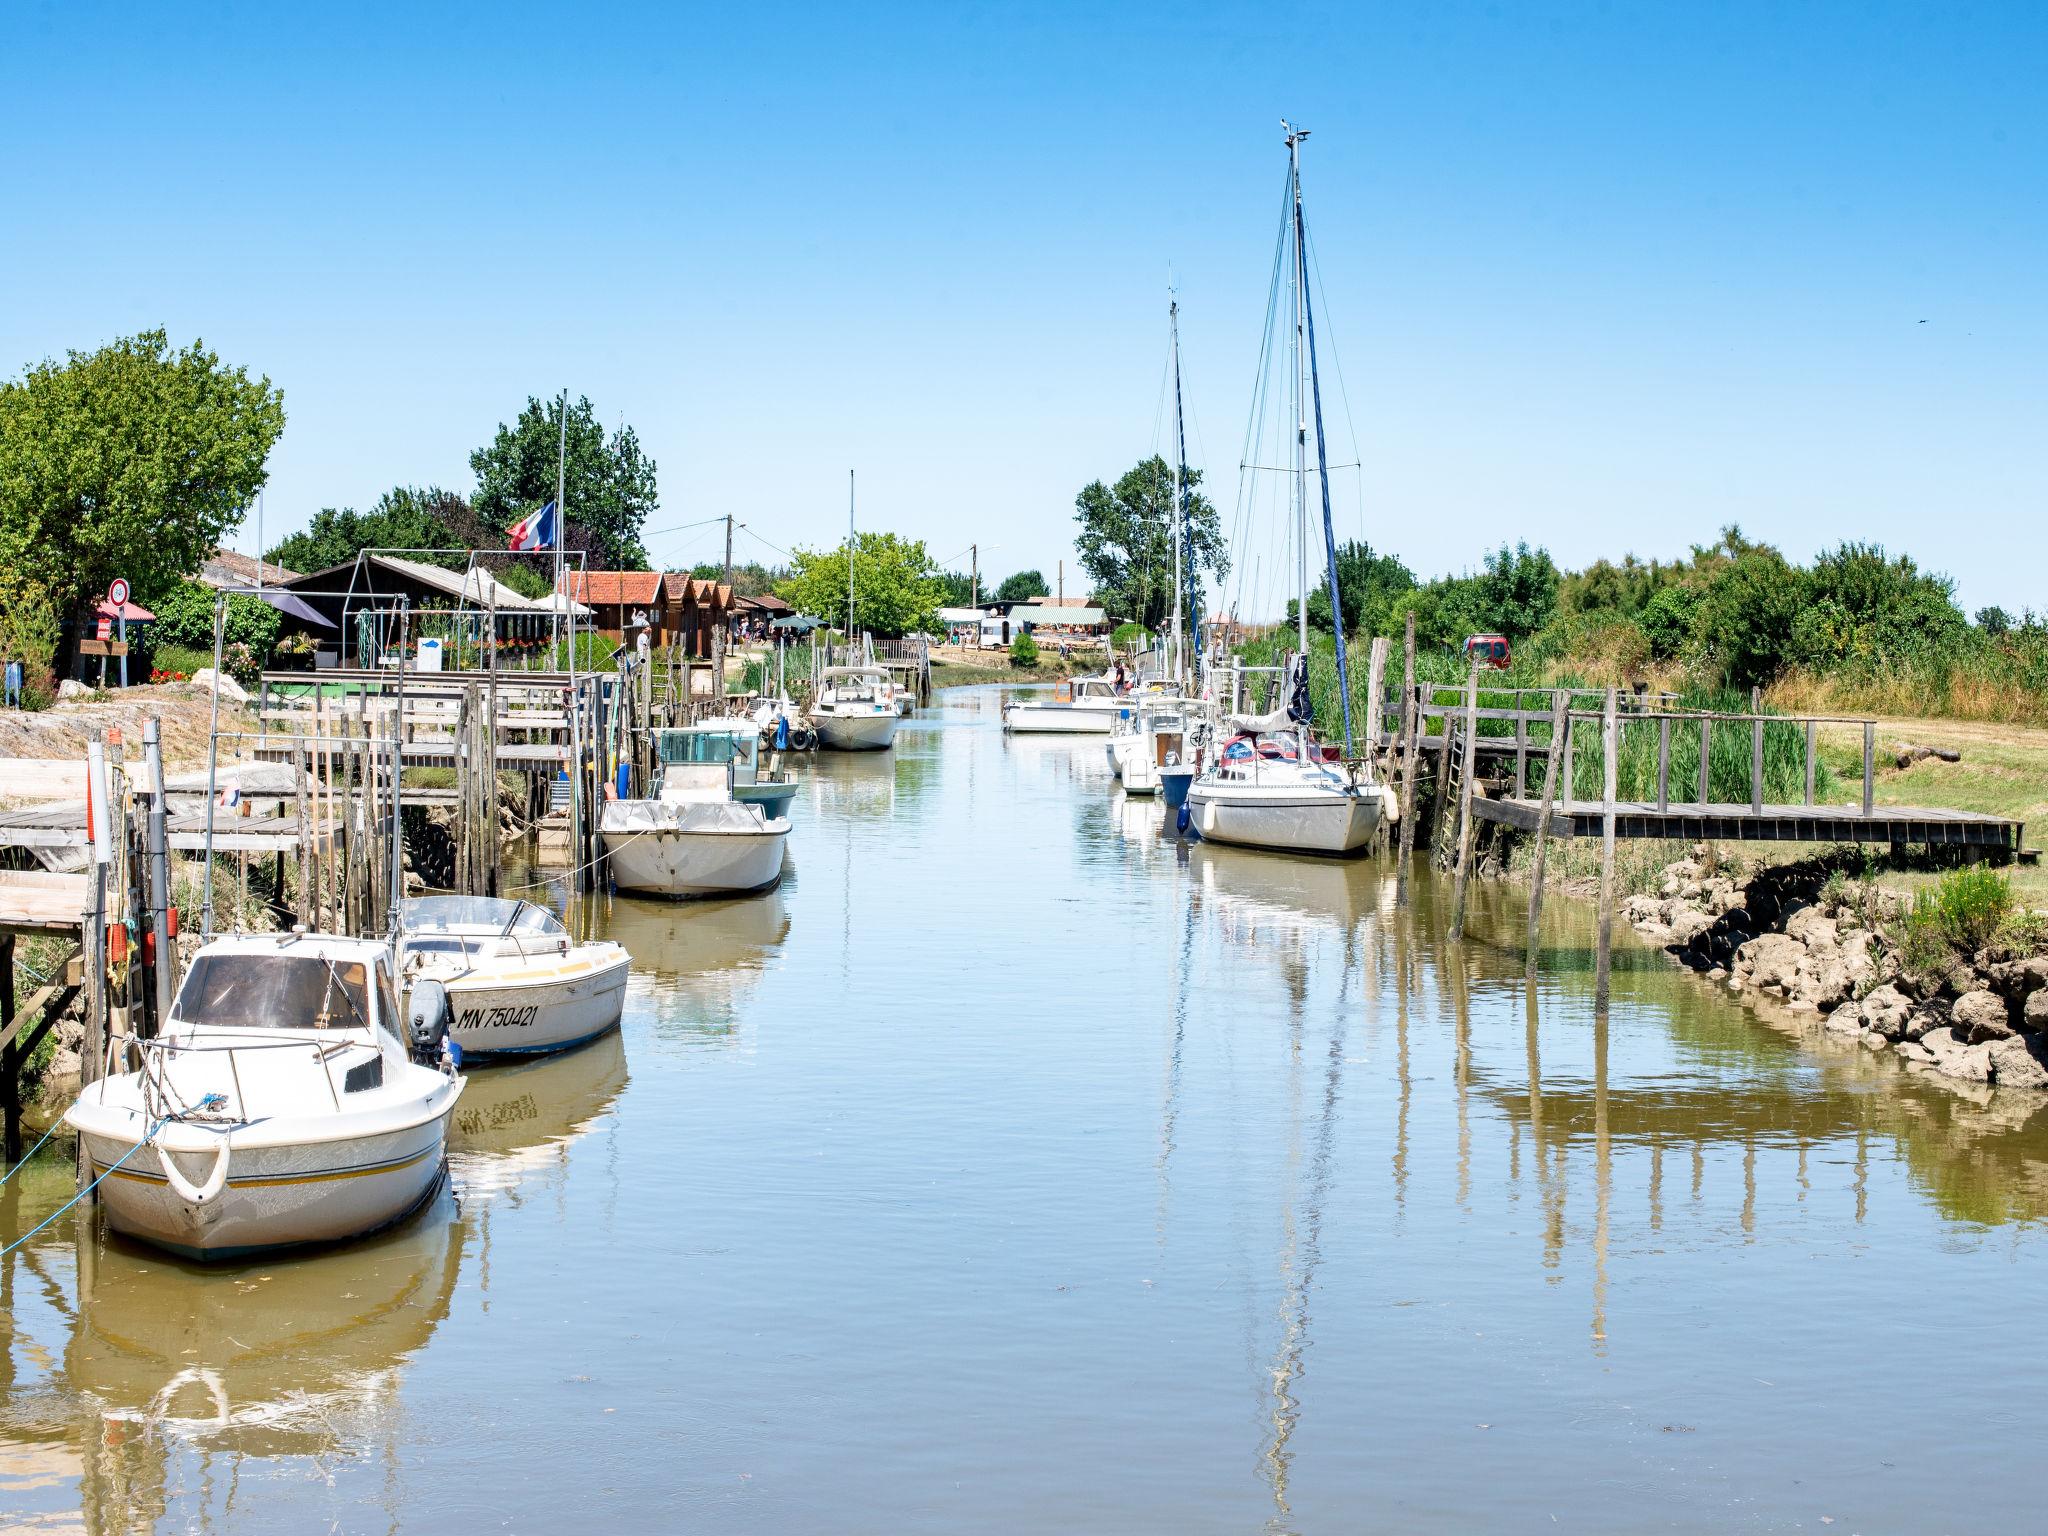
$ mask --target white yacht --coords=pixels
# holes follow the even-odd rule
[[[441,1042],[446,1018],[425,1020],[408,1050],[387,945],[367,940],[297,934],[227,937],[207,943],[195,957],[159,1036],[130,1044],[141,1067],[92,1082],[65,1115],[80,1138],[89,1178],[105,1174],[98,1197],[114,1230],[197,1259],[229,1259],[276,1248],[351,1239],[401,1220],[427,1199],[443,1176],[448,1120],[463,1087]]]
[[[575,943],[553,912],[521,899],[443,895],[406,899],[399,907],[400,976],[415,990],[423,980],[438,983],[448,995],[450,1032],[461,1062],[540,1055],[581,1045],[619,1027],[631,959],[623,947],[612,942]]]
[[[1052,699],[1012,700],[1003,704],[1004,731],[1020,734],[1104,734],[1113,730],[1121,713],[1133,707],[1130,696],[1118,693],[1111,675],[1080,677],[1056,685]]]
[[[822,746],[837,750],[882,750],[890,747],[900,718],[893,681],[885,668],[874,664],[860,663],[825,668],[821,676],[818,694],[808,713]]]
[[[767,890],[780,881],[790,821],[785,817],[770,817],[760,805],[744,803],[733,798],[733,763],[673,762],[659,769],[653,799],[608,801],[601,809],[599,824],[614,884],[622,891],[678,898],[732,896]]]

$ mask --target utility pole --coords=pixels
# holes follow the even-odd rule
[[[978,545],[970,545],[971,562],[970,593],[970,606],[978,607]]]
[[[1057,594],[1058,604],[1064,607],[1064,562],[1062,557],[1057,563],[1058,576],[1057,581],[1058,590]]]
[[[732,578],[733,515],[728,511],[725,518],[726,524],[722,584],[727,596],[727,607],[713,634],[714,672],[717,682],[717,694],[722,700],[726,691],[725,681],[726,675],[725,665],[726,639],[730,623],[730,597]]]

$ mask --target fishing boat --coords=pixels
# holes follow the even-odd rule
[[[821,674],[818,694],[807,713],[823,747],[844,751],[885,750],[891,746],[899,720],[894,684],[885,668],[870,662],[827,667]]]
[[[430,979],[447,992],[450,1033],[464,1062],[540,1055],[581,1045],[619,1027],[631,958],[622,946],[609,942],[575,943],[554,913],[523,899],[440,895],[404,900],[399,909],[399,970],[409,986]]]
[[[344,1241],[389,1226],[425,1202],[443,1177],[448,1120],[463,1088],[444,1041],[446,1019],[402,1020],[386,944],[315,934],[220,937],[198,951],[158,1037],[129,1042],[141,1066],[89,1084],[65,1115],[79,1136],[89,1177],[101,1177],[99,1199],[114,1230],[192,1258],[224,1260],[291,1246]]]
[[[802,784],[797,774],[782,765],[779,750],[772,752],[767,767],[761,763],[765,734],[750,716],[708,718],[688,726],[657,729],[651,735],[656,762],[663,767],[678,764],[732,764],[732,797],[741,803],[760,806],[769,819],[785,818]]]
[[[1120,719],[1105,749],[1113,774],[1130,796],[1150,796],[1161,792],[1163,770],[1180,765],[1191,757],[1187,750],[1189,717],[1195,701],[1161,697],[1141,701]]]
[[[1052,699],[1010,700],[1003,705],[1004,731],[1017,734],[1101,734],[1113,731],[1120,714],[1132,706],[1128,695],[1118,693],[1113,676],[1107,675],[1079,677],[1055,686]]]
[[[760,805],[740,802],[733,797],[733,763],[675,762],[659,768],[653,798],[609,801],[600,810],[599,827],[615,886],[621,891],[677,898],[732,896],[766,890],[779,883],[790,822],[786,817],[769,817]]]
[[[1347,856],[1368,848],[1389,805],[1388,792],[1373,780],[1370,760],[1345,760],[1318,741],[1314,735],[1307,673],[1308,633],[1309,463],[1312,451],[1321,494],[1322,536],[1346,745],[1351,739],[1349,691],[1342,610],[1336,575],[1327,454],[1323,426],[1300,175],[1300,146],[1308,133],[1284,123],[1288,151],[1287,228],[1292,316],[1289,376],[1293,399],[1293,462],[1291,474],[1295,549],[1300,553],[1296,597],[1298,649],[1285,666],[1284,703],[1262,715],[1231,715],[1226,740],[1187,789],[1184,811],[1192,828],[1207,840],[1283,852]],[[1307,441],[1310,421],[1316,429],[1313,450]]]

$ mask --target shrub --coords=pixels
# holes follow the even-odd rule
[[[1122,650],[1138,646],[1147,640],[1149,633],[1142,625],[1135,623],[1125,623],[1117,626],[1111,634],[1111,645]]]
[[[1727,684],[1741,688],[1772,681],[1784,667],[1791,653],[1793,627],[1803,604],[1805,577],[1775,550],[1761,545],[1748,549],[1721,567],[1704,602],[1706,625]]]
[[[186,647],[212,655],[216,592],[202,583],[180,582],[152,598],[147,604],[157,616],[149,637],[151,649],[160,659],[164,646]],[[228,597],[222,632],[223,644],[243,643],[253,653],[259,666],[266,662],[277,639],[282,616],[276,610],[253,596],[238,594]]]
[[[1014,667],[1024,668],[1036,666],[1039,660],[1039,649],[1033,637],[1027,632],[1020,632],[1012,642],[1009,652],[1009,663]]]
[[[1692,647],[1703,599],[1698,589],[1687,585],[1671,585],[1658,590],[1643,607],[1638,622],[1648,642],[1651,656],[1658,660],[1670,660],[1687,652]]]
[[[1920,974],[1941,974],[1959,957],[1972,955],[1993,939],[2014,909],[2010,879],[1984,867],[1975,866],[1949,872],[1933,890],[1919,891],[1907,916],[1899,954],[1908,969]]]

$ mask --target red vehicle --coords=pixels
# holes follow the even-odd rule
[[[1511,666],[1511,654],[1509,642],[1505,636],[1495,635],[1470,635],[1464,643],[1464,651],[1467,657],[1493,669],[1506,670]]]

